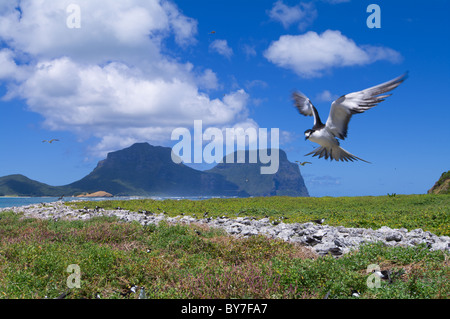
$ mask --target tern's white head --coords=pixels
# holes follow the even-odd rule
[[[305,138],[305,140],[309,139],[311,135],[313,132],[313,130],[311,129],[309,129],[304,132]]]

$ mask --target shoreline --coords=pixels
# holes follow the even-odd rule
[[[124,222],[136,221],[142,225],[157,224],[163,220],[169,223],[198,224],[224,229],[230,235],[241,238],[260,235],[275,239],[281,239],[288,242],[301,244],[308,247],[321,256],[329,254],[336,257],[344,255],[357,248],[362,244],[367,243],[381,242],[388,246],[415,247],[423,243],[432,251],[437,250],[450,251],[450,236],[438,236],[428,231],[424,231],[420,228],[408,231],[406,228],[394,229],[384,226],[376,230],[363,228],[353,228],[341,226],[332,226],[324,224],[317,224],[312,222],[302,223],[273,223],[267,218],[258,219],[250,217],[239,217],[235,218],[221,217],[213,218],[209,217],[201,218],[195,218],[191,216],[182,216],[168,217],[162,213],[158,214],[149,212],[136,212],[120,209],[113,210],[97,209],[78,209],[68,206],[62,201],[57,201],[14,207],[0,208],[0,212],[11,211],[15,213],[23,213],[26,218],[33,218],[52,219],[56,222],[60,219],[75,220],[85,220],[95,217],[104,216],[115,217]]]

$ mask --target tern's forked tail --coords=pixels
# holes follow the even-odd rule
[[[315,149],[311,152],[304,155],[307,156],[313,154],[312,156],[319,156],[319,158],[325,157],[325,159],[327,159],[339,161],[347,161],[345,162],[351,161],[351,162],[359,160],[367,163],[371,163],[354,155],[337,145],[330,148],[327,148],[323,146],[319,147]]]

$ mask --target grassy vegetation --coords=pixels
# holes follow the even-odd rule
[[[330,256],[317,258],[309,249],[301,246],[257,236],[246,239],[237,239],[226,235],[223,230],[197,225],[171,225],[165,224],[143,226],[137,223],[125,223],[113,218],[100,217],[85,221],[77,221],[25,219],[17,214],[6,212],[0,214],[0,298],[54,298],[67,289],[67,265],[78,264],[81,271],[81,287],[71,289],[67,298],[93,298],[98,293],[104,298],[125,298],[120,294],[133,284],[146,287],[148,298],[321,298],[329,292],[329,298],[351,298],[351,290],[357,290],[362,298],[448,298],[450,294],[449,273],[449,254],[440,251],[431,252],[424,247],[412,248],[391,248],[376,244],[363,246],[357,251],[337,259]],[[397,207],[397,211],[410,209],[419,228],[445,229],[431,223],[425,227],[419,223],[428,219],[427,214],[433,214],[442,222],[446,220],[441,214],[448,214],[448,196],[418,196],[385,198],[309,198],[302,199],[278,198],[268,199],[262,198],[233,200],[183,201],[141,201],[88,203],[105,207],[108,205],[167,212],[174,215],[182,212],[199,215],[206,211],[211,215],[236,214],[262,217],[266,213],[273,218],[281,214],[289,217],[288,221],[299,221],[323,216],[338,224],[353,224],[369,219],[367,215],[379,205],[385,221],[394,223],[394,218],[388,210]],[[380,288],[369,288],[366,283],[370,275],[366,271],[370,264],[378,264],[381,269],[404,270],[392,282],[382,281]],[[340,212],[332,203],[341,203]],[[400,222],[408,219],[400,218],[399,227],[407,227]],[[127,298],[138,298],[138,294],[130,294]],[[362,218],[358,221],[357,212],[361,212]],[[391,205],[394,199],[398,205]],[[374,220],[381,222],[381,217]]]
[[[450,171],[446,171],[448,172],[443,172],[440,177],[440,178],[437,183],[439,184],[437,185],[441,185],[443,184],[445,180],[450,179]]]
[[[253,216],[260,218],[267,216],[273,219],[287,217],[283,222],[307,222],[313,219],[326,218],[326,223],[333,226],[358,227],[377,229],[383,226],[394,228],[405,228],[409,230],[419,228],[440,235],[450,236],[450,195],[411,195],[352,197],[323,197],[319,198],[299,197],[266,197],[223,199],[211,199],[199,201],[183,200],[132,200],[128,201],[112,200],[100,202],[80,202],[75,205],[80,208],[85,206],[92,208],[98,205],[106,209],[112,209],[119,206],[133,211],[146,210],[157,213],[165,211],[169,216],[176,216],[182,214],[200,217],[207,211],[210,217],[226,216],[234,218],[238,216]]]
[[[450,195],[450,171],[448,171],[442,173],[439,179],[430,191],[434,194],[445,194]]]

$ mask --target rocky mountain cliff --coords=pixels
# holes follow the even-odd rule
[[[303,179],[298,165],[288,161],[286,154],[283,150],[279,150],[279,166],[278,171],[274,174],[261,174],[260,167],[268,164],[262,164],[258,159],[257,163],[249,163],[250,153],[258,151],[245,151],[245,163],[237,163],[237,152],[234,153],[234,159],[233,163],[227,163],[224,158],[221,163],[206,172],[219,174],[225,177],[229,181],[239,186],[240,190],[244,191],[253,196],[272,196],[276,195],[283,196],[309,196],[308,192]]]

